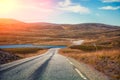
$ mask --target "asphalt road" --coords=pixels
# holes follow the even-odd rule
[[[58,53],[58,49],[56,48],[52,49],[49,50],[44,54],[37,56],[33,57],[20,60],[9,63],[8,64],[0,65],[0,80],[89,80],[74,66],[75,65],[71,62],[65,57],[59,54]]]

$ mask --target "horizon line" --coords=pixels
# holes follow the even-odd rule
[[[0,18],[0,21],[2,19],[6,19],[19,21],[25,23],[43,23],[52,24],[65,25],[72,25],[85,24],[101,24],[114,26],[120,26],[120,25],[114,24],[101,23],[100,21],[100,23],[96,22],[86,22],[74,23],[61,23],[53,22],[49,22],[45,21],[47,22],[41,21],[26,21],[13,18]]]

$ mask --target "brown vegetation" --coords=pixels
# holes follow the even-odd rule
[[[116,26],[112,26],[108,25],[95,23],[79,24],[72,25],[66,24],[59,24],[41,23],[26,23],[19,21],[10,19],[0,19],[0,44],[4,45],[5,44],[30,44],[28,43],[37,44],[58,44],[60,40],[61,44],[59,45],[62,45],[64,41],[64,45],[69,45],[69,39],[86,39],[99,40],[103,40],[110,39],[114,37],[114,38],[118,39],[120,35],[120,27]],[[65,42],[67,41],[68,43]],[[6,22],[4,21],[6,20]]]
[[[6,49],[1,49],[0,52],[0,64],[3,64],[13,61],[24,58],[35,56],[45,53],[47,50],[47,49],[33,48],[10,48]]]
[[[119,69],[120,65],[120,45],[119,36],[118,38],[114,38],[115,36],[113,37],[109,36],[112,38],[107,38],[105,37],[101,39],[98,39],[84,42],[84,44],[80,45],[72,45],[68,47],[70,48],[62,49],[60,51],[61,54],[75,59],[81,62],[87,63],[88,64],[92,66],[96,69],[102,72],[111,78],[111,80],[119,80],[120,78],[120,67]]]
[[[20,57],[14,54],[11,54],[5,51],[1,50],[0,51],[0,65],[3,64],[16,60],[20,59]]]
[[[0,43],[1,45],[8,44],[34,44],[61,45],[70,45],[69,49],[63,49],[60,51],[63,55],[71,57],[77,59],[78,61],[82,61],[91,65],[94,67],[98,70],[105,73],[106,75],[110,76],[113,80],[117,79],[116,80],[120,79],[120,74],[119,70],[120,62],[120,49],[119,51],[120,45],[120,27],[118,26],[114,26],[102,24],[95,23],[79,24],[72,25],[68,24],[59,24],[41,23],[25,23],[20,21],[7,19],[7,23],[6,24],[5,19],[2,19],[2,21],[0,21]],[[25,50],[23,50],[19,49],[17,53],[16,50],[17,49],[11,49],[7,51],[9,52],[13,52],[14,54],[19,56],[23,58],[26,57],[35,55],[40,54],[36,49],[34,50],[33,48],[33,52],[28,54]],[[70,46],[71,45],[71,40],[82,40],[80,39],[85,40],[85,41],[84,45],[80,45],[74,46],[75,45]],[[37,52],[37,54],[34,54],[34,51]]]
[[[68,48],[67,50],[67,48],[65,49],[60,50],[60,52],[61,54],[75,59],[81,62],[81,61],[91,65],[92,66],[96,69],[102,72],[112,78],[110,79],[113,80],[119,80],[120,78],[120,67],[119,69],[120,65],[120,50],[118,49],[106,50],[102,50],[95,52],[84,52],[77,49],[76,51],[76,49],[72,49]]]

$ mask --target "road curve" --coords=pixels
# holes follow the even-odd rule
[[[56,48],[52,48],[54,49],[47,50],[49,51],[44,54],[37,56],[29,58],[23,59],[9,63],[8,64],[0,65],[0,80],[88,80],[87,78],[82,75],[80,71],[76,68],[75,67],[67,58],[59,54],[58,53],[58,49]]]

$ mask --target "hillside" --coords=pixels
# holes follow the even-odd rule
[[[0,24],[23,24],[24,22],[13,19],[5,18],[0,18]]]
[[[16,26],[16,27],[20,25],[24,25],[23,26],[25,25],[29,27],[30,28],[35,28],[39,29],[37,28],[44,29],[54,29],[69,30],[80,30],[83,31],[81,30],[86,31],[88,30],[89,31],[99,30],[97,31],[102,30],[110,30],[117,29],[120,27],[116,26],[109,25],[97,23],[91,23],[77,24],[59,24],[47,23],[41,22],[31,23],[27,23],[13,19],[1,18],[0,19],[0,27],[10,26],[11,27]]]
[[[110,79],[117,80],[120,78],[119,75],[119,59],[120,37],[120,26],[115,26],[97,23],[93,23],[75,24],[55,24],[39,22],[35,23],[26,23],[19,21],[11,19],[6,19],[8,20],[2,19],[4,20],[0,21],[0,45],[9,44],[35,44],[40,45],[38,44],[49,45],[67,45],[68,47],[69,48],[61,49],[60,53],[65,56],[71,57],[81,62],[81,61],[90,65],[96,69],[102,72],[108,76],[112,78]],[[21,52],[22,54],[22,58],[25,58],[25,54],[23,54],[24,52],[35,51],[36,54],[34,54],[35,55],[37,55],[41,54],[40,52],[36,53],[36,49],[27,49],[23,48],[21,49],[17,48],[14,49],[0,49],[0,64],[1,64],[19,59],[21,58]],[[74,41],[81,40],[85,40],[84,44],[82,45],[72,45],[72,40]],[[27,57],[33,56],[33,52],[30,54],[26,54]],[[9,53],[9,52],[13,52],[14,54]],[[19,55],[18,53],[19,51]]]
[[[20,57],[16,55],[10,53],[0,49],[0,65],[5,63],[9,63],[8,62],[20,59]]]
[[[99,31],[106,30],[110,30],[117,29],[118,26],[106,25],[107,24],[94,23],[85,23],[83,24],[68,25],[63,25],[64,28],[70,30],[79,30],[88,31],[86,30],[91,31],[95,31],[95,30]]]
[[[13,31],[24,30],[26,28],[27,24],[21,21],[16,20],[14,19],[4,18],[0,18],[0,31],[2,32],[6,32],[7,31],[8,32]]]
[[[118,26],[113,26],[104,24],[96,23],[92,23],[76,24],[55,24],[39,22],[35,23],[25,23],[21,21],[19,21],[12,19],[0,19],[0,44],[15,44],[32,43],[39,43],[50,42],[50,43],[54,41],[56,42],[61,41],[67,41],[64,43],[68,42],[68,39],[104,39],[102,38],[107,39],[113,38],[118,39],[120,35],[120,27]],[[63,42],[62,44],[64,44]]]

